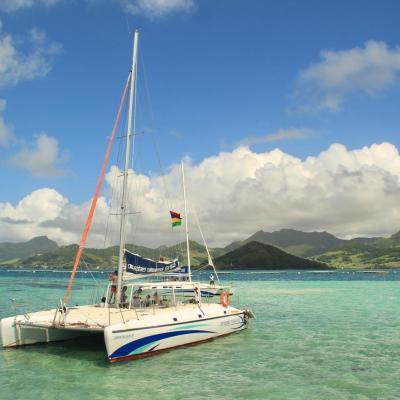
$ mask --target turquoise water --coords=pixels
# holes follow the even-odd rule
[[[240,304],[252,308],[257,317],[248,330],[204,344],[172,351],[150,358],[115,364],[108,363],[101,338],[80,343],[71,342],[30,346],[14,350],[0,350],[0,399],[108,399],[280,399],[285,400],[400,399],[400,270],[386,274],[340,273],[329,274],[297,273],[266,274],[262,273],[239,273],[222,275],[224,280],[234,282]],[[17,304],[33,304],[28,309],[54,306],[65,290],[68,275],[55,273],[12,273],[0,271],[0,317],[11,315],[10,298],[17,298]],[[101,288],[106,282],[106,275],[96,274],[97,285],[88,275],[77,277],[73,301],[82,302],[94,295],[98,284]]]

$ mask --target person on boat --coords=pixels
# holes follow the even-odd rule
[[[155,304],[160,305],[161,301],[160,297],[157,291],[156,291],[153,296],[154,305]]]
[[[123,306],[123,307],[127,307],[128,306],[127,299],[127,293],[126,295],[127,290],[127,286],[123,286],[121,294],[121,302]]]
[[[195,304],[199,304],[200,302],[200,292],[199,287],[195,286],[194,289],[194,298]]]
[[[116,294],[117,288],[118,276],[118,272],[116,269],[114,272],[109,274],[109,281],[111,281],[111,293],[109,301],[110,305],[112,300],[114,297],[114,303],[115,301]]]
[[[151,304],[151,298],[150,294],[148,294],[145,299],[145,307],[149,307]]]
[[[142,302],[141,297],[142,290],[143,289],[139,288],[138,289],[134,291],[133,296],[133,303],[134,307],[140,307]]]
[[[214,280],[214,275],[211,273],[209,280],[210,280],[210,285],[214,285],[215,281]]]

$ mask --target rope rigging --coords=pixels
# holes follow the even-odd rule
[[[103,180],[109,156],[114,139],[120,116],[122,109],[129,84],[130,80],[131,74],[129,74],[123,93],[120,103],[117,115],[110,138],[108,144],[102,167],[99,178],[94,195],[85,226],[81,239],[79,247],[76,255],[73,268],[68,285],[66,293],[64,299],[64,305],[66,305],[68,301],[69,296],[74,280],[76,272],[83,250],[85,246],[87,237],[90,230],[96,206]]]

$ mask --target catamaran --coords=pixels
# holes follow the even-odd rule
[[[139,32],[134,33],[132,64],[119,107],[116,120],[110,138],[99,179],[77,253],[64,299],[53,309],[16,315],[0,320],[0,333],[3,347],[7,348],[39,343],[59,341],[95,334],[103,334],[108,358],[111,362],[153,355],[163,351],[183,346],[202,342],[243,330],[248,326],[249,320],[253,315],[251,311],[234,307],[230,304],[232,288],[220,284],[208,247],[204,241],[208,256],[208,263],[213,269],[218,282],[203,283],[192,280],[189,240],[185,182],[183,164],[182,169],[184,212],[187,252],[187,266],[181,266],[178,259],[170,260],[161,259],[157,261],[144,257],[125,249],[127,205],[128,172],[132,134],[133,111],[137,73],[137,60]],[[111,278],[104,297],[95,304],[72,306],[69,299],[75,276],[92,222],[110,151],[128,88],[129,88],[129,102],[121,202],[120,209],[120,220],[118,270]],[[183,219],[179,213],[171,212],[171,217],[179,220]]]

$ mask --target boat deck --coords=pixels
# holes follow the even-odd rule
[[[188,303],[169,307],[149,306],[151,307],[130,309],[104,308],[97,305],[89,306],[80,306],[68,308],[65,314],[56,309],[31,313],[17,316],[15,321],[18,326],[29,327],[51,328],[81,331],[86,331],[99,332],[103,331],[107,326],[119,324],[139,325],[142,327],[154,325],[155,322],[160,323],[173,323],[178,321],[178,315],[180,321],[194,319],[199,320],[207,315],[207,318],[226,314],[227,310],[222,310],[220,304],[203,304],[200,306]]]

